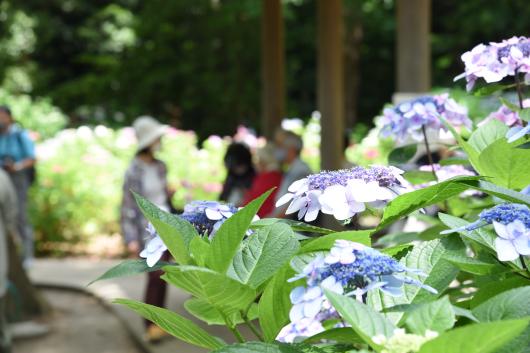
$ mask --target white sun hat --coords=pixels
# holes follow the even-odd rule
[[[154,143],[158,139],[162,137],[167,131],[167,126],[160,124],[157,120],[152,117],[148,116],[140,116],[134,121],[133,126],[138,143],[137,150],[138,152],[148,147]]]

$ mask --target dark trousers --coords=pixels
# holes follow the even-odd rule
[[[164,273],[161,269],[157,271],[149,272],[147,284],[145,292],[145,303],[159,307],[165,307],[165,302],[167,287],[167,283],[159,277]],[[170,255],[167,250],[163,255],[160,261],[169,261]],[[152,325],[151,321],[147,320],[143,320],[146,328]]]
[[[10,341],[9,337],[8,332],[7,333],[8,327],[6,317],[5,303],[6,304],[5,296],[1,296],[0,299],[0,353],[8,353],[11,351],[10,348]]]

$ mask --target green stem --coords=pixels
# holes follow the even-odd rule
[[[522,255],[520,255],[520,258],[522,266],[529,274],[530,272],[525,262],[524,256]]]
[[[263,342],[264,341],[264,337],[263,336],[259,331],[257,327],[250,321],[246,315],[241,316],[243,317],[245,323],[253,333],[259,340]]]
[[[422,131],[424,139],[427,155],[429,163],[431,166],[432,173],[435,180],[436,180],[437,183],[439,180],[436,173],[432,156],[428,140],[426,132],[425,125],[422,125]]]
[[[234,335],[236,339],[239,343],[244,343],[245,341],[243,337],[239,331],[236,326],[232,326],[231,324],[225,315],[221,311],[221,315],[222,315],[226,326]]]
[[[520,109],[524,109],[523,102],[523,98],[522,85],[520,79],[518,70],[516,70],[514,76],[516,84],[516,89],[518,97],[519,107]],[[523,120],[522,122],[524,127],[525,125],[526,127],[527,122]]]

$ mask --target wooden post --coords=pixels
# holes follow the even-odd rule
[[[318,36],[318,108],[321,113],[321,168],[328,170],[341,168],[343,164],[344,144],[344,88],[343,65],[344,56],[343,45],[343,17],[342,0],[317,0]]]
[[[285,107],[284,38],[284,29],[281,0],[262,0],[262,25],[261,29],[262,33],[262,96],[262,133],[268,138],[272,138],[275,130],[281,126],[281,121],[284,117],[285,111]]]
[[[431,57],[430,38],[431,16],[431,0],[396,0],[396,6],[397,28],[397,43],[396,47],[397,65],[397,93],[423,93],[428,92],[431,88]]]

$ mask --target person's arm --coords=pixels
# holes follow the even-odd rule
[[[29,136],[26,131],[22,131],[17,134],[20,134],[15,138],[17,138],[24,155],[23,159],[18,162],[6,165],[6,169],[10,172],[16,172],[24,170],[30,168],[34,166],[36,161],[35,148],[34,143]]]

